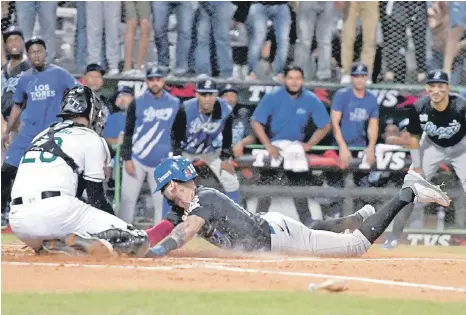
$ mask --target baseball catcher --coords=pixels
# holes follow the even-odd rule
[[[104,139],[100,137],[103,127],[105,116],[102,105],[90,88],[86,86],[71,88],[63,97],[61,111],[57,116],[62,118],[63,122],[55,123],[35,137],[32,144],[21,159],[16,179],[12,189],[10,222],[12,230],[17,237],[37,252],[64,253],[70,255],[77,255],[83,253],[108,253],[114,249],[118,252],[127,254],[144,255],[149,247],[147,235],[144,231],[134,230],[125,222],[113,215],[113,209],[105,197],[103,188],[104,166],[108,164],[110,157],[109,149]],[[90,205],[78,199],[78,188],[81,184],[85,186]]]
[[[450,202],[448,196],[439,188],[431,184],[416,172],[410,170],[405,177],[403,187],[390,202],[376,213],[366,218],[352,234],[344,234],[327,231],[311,229],[297,221],[275,212],[253,214],[243,208],[218,190],[195,185],[193,180],[197,175],[193,165],[186,159],[179,156],[162,161],[156,168],[154,174],[157,185],[156,191],[160,190],[165,197],[175,206],[165,219],[175,226],[168,238],[149,250],[145,257],[161,257],[182,246],[197,234],[216,246],[223,248],[250,251],[303,252],[318,256],[358,256],[364,254],[388,226],[395,216],[405,205],[415,202],[435,202],[446,207]]]

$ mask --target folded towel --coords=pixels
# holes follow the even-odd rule
[[[282,150],[281,154],[283,157],[283,166],[285,170],[296,172],[305,172],[309,171],[309,167],[305,152],[301,142],[295,141],[294,142],[286,140],[281,140],[275,141],[272,144],[276,146]]]

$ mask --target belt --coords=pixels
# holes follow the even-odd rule
[[[45,191],[41,193],[41,199],[45,199],[53,197],[56,197],[61,195],[61,192],[59,191]],[[21,197],[17,197],[19,198],[16,198],[11,201],[11,205],[19,205],[23,204],[23,198]]]

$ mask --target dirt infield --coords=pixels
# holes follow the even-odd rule
[[[359,294],[372,296],[395,297],[414,299],[432,299],[440,301],[466,301],[466,256],[450,254],[446,255],[409,255],[405,253],[387,252],[371,252],[359,259],[348,259],[314,258],[265,254],[257,255],[239,255],[217,250],[194,251],[190,250],[180,250],[173,256],[161,259],[134,259],[122,257],[93,258],[87,257],[36,256],[33,252],[25,249],[20,245],[2,245],[2,290],[9,292],[37,292],[146,289],[187,291],[191,290],[204,291],[306,291],[310,282],[319,283],[329,279],[339,279],[344,280],[345,291],[337,294]]]

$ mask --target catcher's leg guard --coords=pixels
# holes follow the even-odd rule
[[[117,228],[113,228],[99,233],[93,234],[93,236],[106,240],[113,246],[114,250],[120,253],[126,254],[138,257],[144,257],[150,247],[150,244],[148,236],[146,232],[142,230],[138,230],[132,229],[126,230]]]

